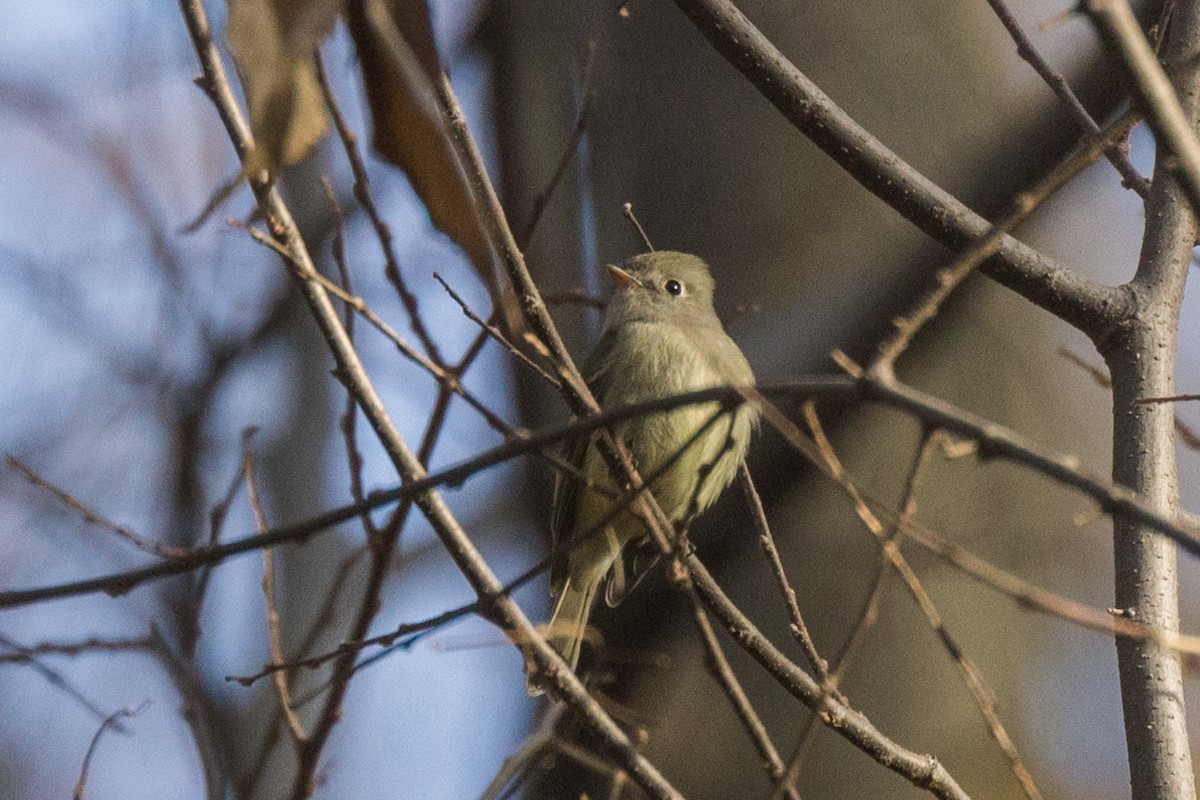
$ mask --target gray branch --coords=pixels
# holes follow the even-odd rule
[[[705,37],[733,66],[801,132],[849,173],[857,181],[930,236],[956,251],[988,233],[990,223],[915,169],[856,122],[776,48],[730,0],[674,0]],[[1111,317],[1111,304],[1121,299],[1116,290],[1083,278],[1006,234],[995,255],[980,268],[984,274],[1081,330],[1097,335]]]

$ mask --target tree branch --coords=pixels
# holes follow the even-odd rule
[[[782,654],[730,600],[695,555],[690,555],[687,562],[698,591],[708,607],[747,652],[767,670],[781,686],[822,717],[826,725],[884,766],[904,776],[914,784],[945,800],[969,800],[969,796],[934,757],[909,751],[891,740],[871,724],[867,718],[833,698],[811,677]]]
[[[1097,23],[1103,35],[1118,52],[1129,71],[1136,87],[1144,102],[1148,119],[1160,143],[1159,156],[1164,155],[1163,144],[1175,160],[1175,169],[1195,208],[1200,208],[1200,142],[1194,130],[1194,118],[1181,104],[1180,98],[1147,39],[1126,0],[1087,0],[1085,8]],[[1172,28],[1172,35],[1168,38],[1167,57],[1183,58],[1192,51],[1170,46],[1180,40],[1179,27],[1186,26],[1187,8],[1177,9]]]
[[[1004,0],[987,0],[989,4],[1014,41],[1019,57],[1028,63],[1056,95],[1084,134],[1094,136],[1100,134],[1100,128],[1074,92],[1062,74],[1055,71],[1037,49]],[[1121,145],[1114,141],[1105,146],[1104,154],[1122,177],[1123,185],[1133,190],[1144,199],[1148,197],[1150,187],[1149,181],[1139,173],[1130,161],[1127,152]]]
[[[1096,16],[1134,74],[1156,134],[1156,160],[1140,260],[1129,293],[1134,302],[1113,335],[1096,343],[1109,366],[1113,390],[1113,481],[1138,493],[1148,508],[1163,514],[1178,514],[1179,500],[1173,413],[1170,405],[1139,403],[1140,398],[1172,396],[1180,309],[1193,250],[1200,228],[1190,200],[1200,198],[1200,151],[1193,131],[1200,117],[1200,79],[1194,69],[1183,77],[1178,96],[1160,69],[1126,3],[1091,1],[1085,7]],[[1196,797],[1178,654],[1153,639],[1117,639],[1117,651],[1133,800]],[[1114,520],[1115,604],[1126,617],[1169,634],[1179,631],[1177,547],[1134,517],[1119,515]],[[1200,45],[1200,2],[1189,0],[1177,4],[1163,53],[1168,61],[1183,59]]]
[[[503,630],[520,650],[535,659],[560,697],[572,704],[643,789],[654,798],[677,798],[681,797],[597,703],[515,603],[503,593],[503,587],[435,489],[425,489],[413,498],[478,596],[484,602],[487,618]],[[297,268],[295,275],[303,295],[333,355],[342,380],[352,392],[400,476],[406,483],[426,478],[426,470],[404,440],[375,389],[336,312],[286,205],[266,175],[249,175],[248,180],[271,231]],[[204,74],[203,81],[243,164],[253,147],[253,139],[235,101],[212,36],[201,0],[180,0],[183,14]],[[336,694],[327,700],[321,721],[310,733],[292,791],[293,798],[309,797],[314,789],[312,768],[334,721],[341,712]],[[371,616],[364,605],[354,626],[358,630]],[[373,572],[383,559],[373,561]],[[346,656],[352,666],[354,656]]]
[[[441,486],[455,487],[484,469],[573,436],[598,430],[612,423],[649,413],[716,401],[731,402],[742,397],[740,389],[724,387],[681,394],[612,409],[526,438],[507,442],[459,464],[395,488],[369,494],[365,502],[346,505],[295,524],[277,527],[264,534],[192,550],[186,557],[120,573],[61,584],[0,592],[0,609],[21,606],[45,600],[101,592],[118,596],[145,582],[219,563],[230,557],[287,542],[298,543],[363,513]],[[1200,556],[1200,529],[1178,514],[1160,511],[1128,489],[1085,472],[1074,457],[1047,453],[1003,425],[994,424],[895,381],[886,385],[866,377],[820,376],[757,389],[763,396],[799,399],[814,397],[850,402],[863,401],[895,408],[932,427],[978,443],[982,458],[1002,458],[1028,467],[1095,500],[1107,514],[1121,515],[1168,536],[1195,555]]]
[[[858,182],[936,240],[956,251],[988,232],[990,223],[917,171],[853,120],[777,49],[730,0],[674,0],[719,53],[738,69],[798,130],[829,155]],[[1083,331],[1093,330],[1110,317],[1109,304],[1119,299],[1115,290],[1085,279],[1005,234],[995,254],[981,269],[986,275]]]

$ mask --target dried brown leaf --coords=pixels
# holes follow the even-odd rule
[[[345,0],[229,0],[228,34],[231,48],[245,91],[256,146],[245,166],[247,174],[293,164],[303,159],[326,132],[328,124],[320,88],[314,70],[313,55],[321,40],[329,34]]]
[[[434,225],[464,249],[496,298],[493,262],[489,240],[471,190],[448,133],[448,127],[437,101],[435,86],[440,79],[441,69],[425,0],[350,0],[346,16],[358,52],[372,120],[372,142],[376,151],[386,160],[402,169],[425,205]]]

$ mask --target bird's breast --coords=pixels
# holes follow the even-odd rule
[[[643,478],[650,481],[657,497],[670,517],[680,518],[694,502],[700,475],[708,474],[705,484],[713,488],[698,498],[701,512],[729,482],[748,445],[753,416],[746,407],[734,415],[722,414],[720,404],[712,402],[685,406],[619,422],[612,431],[627,445]],[[631,324],[612,349],[607,360],[607,390],[600,403],[609,408],[722,385],[753,383],[753,376],[739,349],[720,329],[693,331],[682,327],[652,323]],[[697,345],[697,336],[704,336],[703,346]]]

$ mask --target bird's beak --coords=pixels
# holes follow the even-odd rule
[[[621,268],[613,265],[607,265],[607,269],[614,284],[618,290],[622,290],[642,285],[639,280]]]

